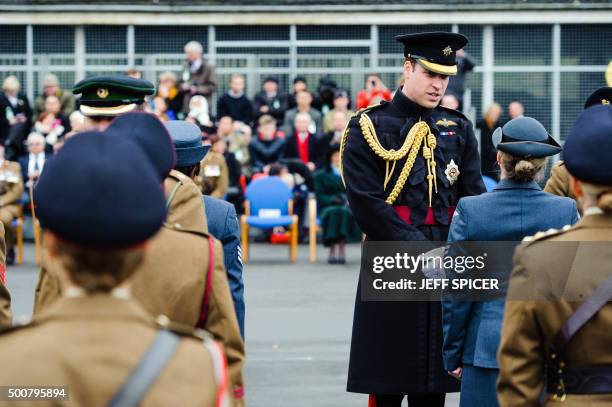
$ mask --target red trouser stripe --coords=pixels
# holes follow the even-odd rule
[[[376,396],[377,395],[371,394],[369,396],[368,403],[368,407],[377,407]]]

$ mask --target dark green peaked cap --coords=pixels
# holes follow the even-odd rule
[[[118,76],[96,76],[87,78],[77,83],[71,91],[75,94],[81,94],[80,103],[82,113],[88,116],[102,115],[103,116],[113,116],[133,110],[138,104],[142,104],[146,95],[151,95],[155,93],[155,88],[153,84],[146,80],[116,75]]]

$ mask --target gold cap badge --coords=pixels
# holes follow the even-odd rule
[[[97,96],[103,99],[107,97],[109,94],[109,92],[107,88],[98,88],[97,91]]]
[[[449,46],[447,46],[447,47],[443,49],[443,53],[445,56],[449,56],[451,55],[453,51],[451,47]]]
[[[602,99],[601,102],[604,105],[610,105],[610,101],[606,99]]]

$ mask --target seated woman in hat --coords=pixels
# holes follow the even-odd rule
[[[452,220],[448,238],[448,242],[475,241],[520,242],[524,237],[553,228],[559,228],[578,222],[578,214],[575,202],[568,198],[560,197],[544,192],[534,180],[546,163],[546,157],[559,153],[562,149],[538,121],[529,117],[520,117],[510,121],[493,133],[493,144],[497,150],[497,161],[501,170],[500,181],[493,191],[477,196],[465,197],[460,200]],[[444,333],[443,356],[445,367],[451,375],[461,380],[460,406],[497,406],[496,383],[499,371],[496,356],[503,317],[504,301],[455,301],[450,299],[443,301],[443,329]]]
[[[314,191],[316,195],[318,211],[323,231],[323,242],[325,246],[330,248],[328,263],[333,264],[345,264],[345,243],[359,241],[361,237],[361,232],[348,205],[345,189],[340,176],[339,167],[340,159],[339,146],[335,145],[328,153],[325,165],[313,174]]]

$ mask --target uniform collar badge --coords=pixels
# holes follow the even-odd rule
[[[446,177],[452,186],[456,181],[457,181],[460,173],[459,168],[452,158],[450,162],[447,166],[445,172]]]
[[[443,49],[443,54],[448,57],[449,56],[453,53],[451,52],[453,52],[451,47],[449,46],[447,46],[447,47]]]
[[[444,127],[455,126],[459,125],[455,122],[451,120],[446,120],[448,119],[444,118],[439,120],[436,123],[436,125],[440,125]]]

